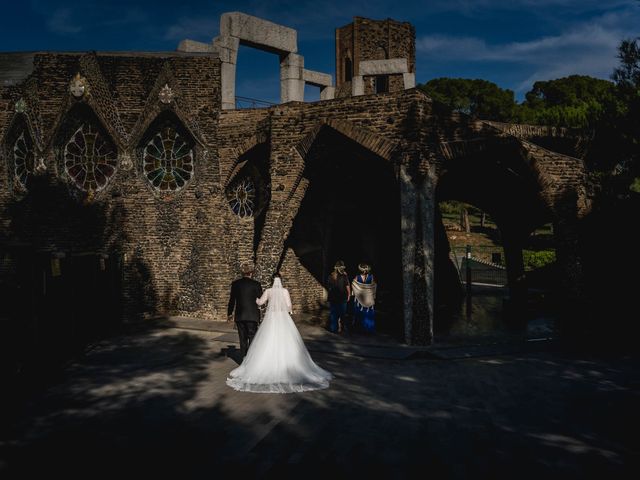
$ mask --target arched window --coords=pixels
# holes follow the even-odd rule
[[[345,82],[350,81],[352,80],[353,74],[352,65],[352,61],[350,57],[345,57],[344,62],[344,80]]]

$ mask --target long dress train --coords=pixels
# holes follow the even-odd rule
[[[281,286],[280,278],[276,278],[272,288],[267,289],[257,303],[261,305],[268,301],[267,312],[257,332],[241,365],[230,372],[226,383],[235,390],[260,393],[285,393],[300,392],[328,388],[332,375],[314,363],[290,315],[291,303],[288,291]]]

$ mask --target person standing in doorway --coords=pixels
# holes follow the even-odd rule
[[[355,322],[358,328],[367,333],[375,333],[375,303],[377,284],[374,277],[371,272],[371,268],[367,263],[362,263],[358,266],[360,274],[355,277],[351,284],[354,297],[354,310]]]
[[[259,282],[252,279],[253,273],[253,266],[246,264],[241,267],[243,277],[237,280],[232,283],[228,308],[228,321],[232,321],[235,311],[235,322],[237,326],[242,356],[245,356],[252,340],[256,333],[260,319],[260,311],[255,298],[260,298],[262,294],[262,288]]]
[[[346,317],[347,302],[351,295],[350,283],[343,260],[338,260],[335,264],[332,272],[329,276],[327,283],[328,298],[330,309],[329,325],[328,328],[332,333],[340,333],[344,330]]]

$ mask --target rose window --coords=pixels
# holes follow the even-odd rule
[[[15,170],[15,175],[19,183],[26,188],[29,177],[34,174],[35,166],[35,157],[34,146],[29,135],[25,135],[24,130],[14,144],[13,151]]]
[[[64,159],[65,171],[78,188],[85,191],[99,191],[105,187],[115,172],[117,164],[116,149],[105,137],[89,124],[83,124],[72,136],[66,145],[64,151]]]
[[[241,218],[253,217],[256,203],[256,189],[253,181],[249,178],[244,178],[230,188],[227,195],[229,203],[233,212]]]
[[[194,168],[194,157],[192,145],[172,127],[165,127],[148,141],[144,150],[143,161],[143,173],[154,188],[161,191],[180,191],[192,177]]]

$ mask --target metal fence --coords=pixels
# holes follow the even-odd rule
[[[277,103],[252,98],[248,97],[236,96],[236,109],[262,108],[265,108],[277,105]]]
[[[468,273],[472,284],[482,284],[502,287],[507,285],[507,272],[504,263],[504,255],[502,249],[498,247],[472,247],[468,246],[463,248],[451,248],[451,258],[457,268],[461,282],[466,284]]]

